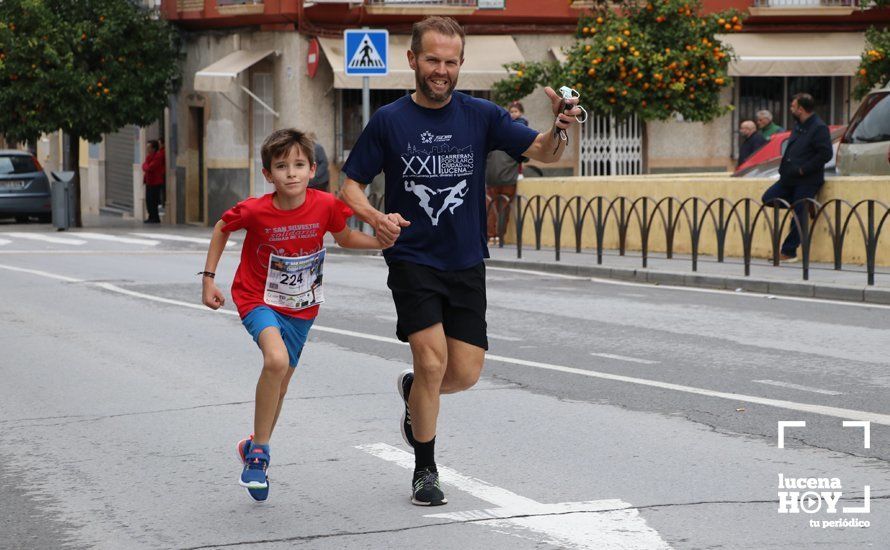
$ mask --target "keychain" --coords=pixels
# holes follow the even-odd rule
[[[573,89],[567,86],[563,86],[558,90],[562,97],[558,110],[561,112],[568,112],[576,105],[583,113],[583,119],[576,115],[575,118],[579,124],[585,123],[588,118],[588,113],[579,103],[574,105],[568,103],[568,99],[580,99],[580,93]],[[553,130],[554,139],[560,139],[567,142],[568,136],[565,130],[561,129],[554,125]],[[557,147],[554,151],[554,155],[559,145],[557,141]]]

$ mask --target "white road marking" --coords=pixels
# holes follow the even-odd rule
[[[157,240],[123,237],[119,236],[99,233],[85,232],[78,232],[74,234],[80,237],[88,239],[108,241],[149,246],[155,246],[161,243]]]
[[[645,386],[729,400],[736,402],[745,402],[783,409],[839,418],[846,420],[861,420],[883,425],[890,426],[890,415],[872,412],[765,398],[735,393],[717,391],[659,381],[600,372],[491,354],[486,354],[486,359],[517,365]],[[124,289],[108,283],[90,283],[111,291],[140,298],[205,311],[209,310],[200,304],[168,299]],[[406,346],[409,345],[394,338],[316,325],[312,325],[314,330],[369,340]],[[45,272],[0,264],[0,268],[46,276],[52,278],[75,282],[82,281]],[[217,310],[217,312],[237,316],[237,311]]]
[[[620,355],[604,353],[597,353],[591,352],[590,355],[600,357],[643,364],[658,364],[658,361],[643,359]]]
[[[210,238],[188,237],[173,234],[159,233],[153,233],[131,232],[130,234],[142,237],[153,239],[204,244],[206,245],[210,243]],[[228,247],[236,245],[236,241],[228,240],[225,247]]]
[[[505,336],[492,333],[487,333],[487,337],[493,339],[497,340],[501,340],[515,342],[523,341],[524,339],[516,337]]]
[[[77,245],[81,245],[86,244],[87,241],[73,238],[57,237],[52,236],[39,233],[10,232],[2,234],[17,238],[47,242],[56,244]]]
[[[0,238],[0,245],[6,245],[11,243],[12,241],[5,239]]]
[[[395,322],[399,321],[397,316],[383,315],[375,315],[375,318],[386,321]]]
[[[73,278],[44,271],[31,269],[5,265],[0,265],[1,268],[13,271],[32,274],[62,281],[76,283],[83,282],[82,280]]]
[[[843,393],[835,391],[822,389],[785,382],[770,380],[753,380],[753,382],[780,387],[815,393],[827,395],[843,395]]]
[[[544,504],[475,478],[464,475],[450,468],[438,465],[441,482],[497,506],[491,509],[424,515],[424,517],[473,522],[481,525],[517,528],[537,534],[536,539],[563,548],[591,550],[659,550],[671,548],[645,520],[632,505],[619,499],[608,499],[596,501]],[[356,446],[356,448],[408,470],[414,470],[414,455],[383,443]]]

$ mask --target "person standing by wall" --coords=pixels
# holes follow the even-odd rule
[[[315,161],[317,166],[315,175],[309,182],[309,188],[329,192],[329,183],[330,175],[328,161],[325,151],[321,144],[315,141],[314,150]],[[314,134],[311,138],[315,140]]]
[[[737,166],[741,166],[750,156],[766,144],[769,141],[763,137],[761,133],[757,131],[757,127],[753,121],[747,120],[740,123],[739,134],[744,139],[739,148],[739,154]]]
[[[824,181],[824,166],[834,155],[828,127],[814,111],[815,102],[811,94],[801,93],[795,95],[791,102],[790,111],[797,123],[790,137],[779,167],[780,179],[765,192],[762,198],[762,202],[775,208],[785,208],[779,199],[786,201],[794,208],[797,220],[792,220],[789,233],[782,244],[780,258],[787,262],[797,261],[797,249],[801,242],[800,226],[809,223],[809,206],[806,200],[815,198]]]
[[[489,246],[501,244],[509,219],[510,209],[513,205],[512,200],[516,193],[520,164],[507,153],[499,150],[493,150],[488,155],[486,161],[486,193],[490,201],[487,210],[487,233]]]
[[[762,110],[757,112],[756,117],[756,122],[762,136],[767,140],[770,140],[773,134],[785,131],[784,129],[773,121],[773,116],[771,112],[767,110]]]
[[[160,223],[159,208],[162,190],[165,184],[165,159],[158,140],[150,140],[147,145],[146,158],[142,165],[143,174],[143,182],[145,186],[145,200],[148,217],[143,223]]]

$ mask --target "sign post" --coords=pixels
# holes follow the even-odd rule
[[[388,74],[388,31],[384,29],[372,29],[364,28],[345,30],[344,35],[345,75],[363,76],[363,91],[362,95],[363,103],[362,113],[363,119],[363,127],[368,124],[370,117],[370,76],[384,76]]]

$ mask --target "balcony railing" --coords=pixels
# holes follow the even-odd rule
[[[754,6],[761,8],[809,8],[832,7],[858,7],[860,3],[859,0],[754,0]]]
[[[432,6],[436,7],[440,6],[468,8],[477,8],[477,0],[364,0],[364,6],[399,7],[426,6]]]
[[[466,15],[474,13],[478,8],[477,0],[364,0],[363,4],[366,12],[373,14],[406,15]]]

